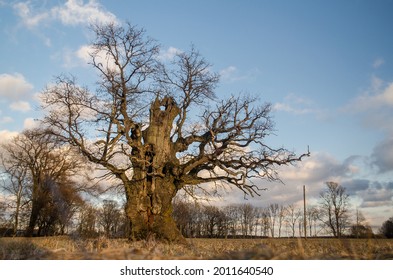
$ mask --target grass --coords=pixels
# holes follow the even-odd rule
[[[147,259],[151,260],[158,259],[323,259],[331,259],[335,260],[344,259],[362,260],[393,259],[393,239],[343,239],[339,240],[326,238],[304,239],[196,239],[187,239],[187,244],[172,244],[155,241],[147,241],[129,242],[123,239],[75,239],[65,236],[59,237],[19,238],[0,238],[0,259],[16,260],[23,259],[108,259],[112,260],[127,259]]]

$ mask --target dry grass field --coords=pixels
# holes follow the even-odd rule
[[[187,239],[186,244],[170,244],[153,241],[128,242],[123,239],[73,239],[69,237],[22,238],[0,238],[0,259],[14,260],[21,259],[61,259],[106,259],[110,260],[131,259],[147,260],[174,259],[294,259],[331,259],[336,260],[347,259],[360,260],[393,259],[393,240],[383,239],[326,239],[322,238],[314,239],[234,239]]]

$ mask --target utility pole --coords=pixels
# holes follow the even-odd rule
[[[304,236],[306,240],[307,238],[307,224],[306,207],[306,198],[305,189],[305,185],[303,185],[303,194],[304,210]]]

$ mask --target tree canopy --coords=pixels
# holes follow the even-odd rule
[[[101,165],[122,182],[127,200],[127,213],[132,225],[132,238],[145,238],[151,234],[168,239],[175,239],[180,234],[172,229],[171,201],[179,190],[191,191],[196,187],[204,188],[209,183],[233,186],[250,195],[258,194],[260,179],[278,180],[277,166],[290,164],[309,156],[309,152],[299,155],[282,148],[271,148],[266,143],[265,138],[271,134],[274,127],[271,117],[271,105],[267,103],[262,104],[255,98],[243,95],[220,98],[214,92],[220,77],[211,71],[211,66],[193,46],[189,52],[178,52],[170,63],[159,58],[159,44],[145,35],[145,31],[129,24],[123,27],[115,24],[93,26],[96,37],[90,47],[91,64],[98,74],[97,87],[92,90],[84,86],[79,85],[75,77],[61,76],[43,92],[42,99],[46,113],[44,121],[58,138],[76,147],[91,162]]]

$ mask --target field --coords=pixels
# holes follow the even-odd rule
[[[339,260],[344,259],[364,260],[387,259],[393,259],[393,239],[343,239],[339,240],[326,238],[304,239],[188,239],[185,244],[171,244],[152,241],[129,242],[123,239],[73,239],[69,237],[61,237],[23,238],[0,238],[0,259],[16,260],[21,259],[99,259],[119,260],[124,259],[154,260],[167,259],[323,259]]]

